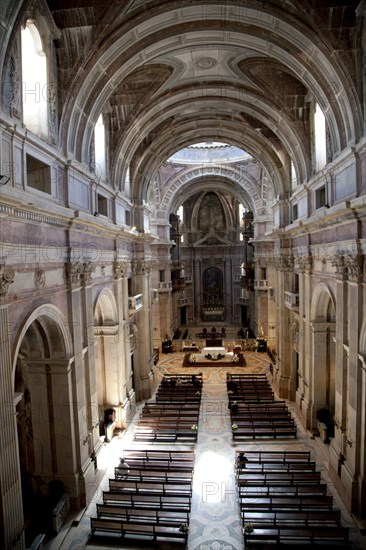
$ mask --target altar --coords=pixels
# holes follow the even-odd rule
[[[183,360],[183,367],[227,367],[244,366],[246,365],[246,361],[243,353],[239,353],[235,354],[233,352],[229,352],[225,353],[225,348],[219,348],[222,351],[216,351],[218,348],[204,348],[201,353],[186,353]],[[213,354],[220,354],[224,355],[220,359],[216,359],[208,358],[207,355],[211,355]]]
[[[226,352],[226,348],[224,347],[217,346],[213,346],[211,347],[204,347],[202,350],[202,354],[207,354],[218,353],[225,354]]]

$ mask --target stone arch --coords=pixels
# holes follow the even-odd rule
[[[35,327],[30,328],[35,321],[42,327],[47,339],[47,346],[50,354],[54,357],[71,357],[73,354],[73,348],[71,336],[67,322],[61,311],[55,306],[51,304],[47,304],[38,307],[25,321],[20,333],[15,347],[13,359],[13,378],[15,373],[16,364],[21,345],[28,330],[34,331]]]
[[[110,289],[103,289],[99,294],[96,301],[94,309],[94,324],[101,326],[115,325],[118,321],[118,315],[116,302],[113,293]]]
[[[335,298],[332,291],[329,286],[324,283],[320,283],[315,289],[313,295],[311,305],[311,318],[313,321],[318,320],[322,320],[326,321],[329,317],[333,317],[329,321],[335,321]]]
[[[186,192],[188,197],[192,192],[193,186],[202,184],[202,189],[205,188],[204,181],[206,178],[215,179],[215,189],[229,190],[241,203],[244,198],[255,215],[260,213],[262,203],[257,182],[249,174],[229,166],[201,166],[180,173],[169,181],[166,186],[166,192],[161,198],[159,216],[168,219],[170,211],[174,211],[173,205],[177,200],[177,196],[183,201]]]
[[[119,329],[118,310],[114,294],[111,289],[105,288],[98,294],[94,308],[94,343],[96,378],[97,384],[96,390],[99,418],[108,417],[107,411],[115,410],[114,421],[107,425],[105,419],[100,428],[101,434],[105,436],[105,440],[109,442],[112,437],[115,426],[120,424],[121,420],[120,416],[119,405],[122,401],[122,389],[124,381],[124,371],[122,361],[122,340]]]
[[[75,419],[72,374],[73,350],[71,337],[64,316],[57,307],[47,304],[39,307],[27,318],[21,330],[15,347],[13,376],[14,390],[14,404],[16,408],[16,425],[19,455],[19,475],[22,487],[21,494],[25,523],[32,533],[33,523],[44,519],[37,517],[37,510],[44,510],[48,506],[54,507],[65,491],[71,495],[72,503],[77,506],[83,489],[77,480],[78,465],[75,450],[77,439],[77,431]]]
[[[334,427],[332,419],[335,412],[335,401],[336,395],[335,388],[336,368],[335,345],[336,307],[335,299],[332,291],[329,286],[324,283],[320,283],[315,289],[312,297],[310,330],[312,351],[310,371],[309,388],[312,405],[312,427],[316,428],[317,420],[321,416],[327,419],[328,436],[334,436]]]

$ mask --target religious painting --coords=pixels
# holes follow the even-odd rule
[[[203,274],[203,290],[204,304],[207,306],[219,306],[223,304],[223,279],[222,272],[218,268],[212,267],[205,270]]]

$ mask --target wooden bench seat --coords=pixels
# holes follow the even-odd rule
[[[168,449],[127,449],[129,448],[123,450],[123,456],[127,461],[131,459],[137,459],[141,458],[147,461],[151,460],[155,461],[168,461],[178,463],[176,464],[188,463],[193,465],[195,458],[194,450]]]
[[[260,497],[269,496],[278,496],[283,495],[288,496],[314,495],[322,496],[327,494],[327,487],[326,483],[312,484],[275,486],[267,485],[258,488],[255,486],[248,486],[245,481],[238,481],[238,486],[239,496],[252,496],[252,495]]]
[[[141,421],[136,425],[134,429],[135,433],[142,431],[148,432],[149,431],[158,431],[163,432],[163,431],[175,433],[188,432],[190,431],[192,426],[198,424],[198,417],[187,422],[183,421],[177,421],[173,422],[163,418],[156,418],[153,420],[147,422]]]
[[[278,528],[269,527],[261,528],[255,528],[252,533],[244,533],[245,546],[254,542],[274,542],[280,544],[290,543],[294,545],[304,542],[312,544],[320,543],[324,544],[327,543],[331,544],[339,542],[343,543],[348,541],[349,535],[348,527],[297,527]]]
[[[245,455],[250,462],[277,464],[280,463],[306,463],[313,462],[311,459],[311,455],[310,451],[294,451],[290,450],[278,451],[246,450]],[[237,456],[244,451],[239,450],[236,452]]]
[[[272,420],[287,420],[294,421],[289,411],[282,410],[280,411],[265,411],[257,412],[255,411],[246,413],[244,412],[235,412],[231,411],[231,421],[237,420],[250,421],[256,420],[257,421],[262,421],[267,419]]]
[[[140,419],[148,420],[150,418],[159,417],[163,416],[168,419],[180,418],[182,419],[197,418],[199,415],[199,407],[193,410],[186,410],[182,411],[178,409],[173,410],[155,409],[151,409],[150,412],[142,413]]]
[[[237,482],[255,486],[268,485],[277,485],[275,484],[290,485],[298,484],[300,485],[313,483],[318,485],[321,481],[321,475],[319,471],[305,472],[290,472],[286,471],[277,473],[270,471],[266,472],[254,473],[249,470],[244,470],[237,474]]]
[[[137,470],[149,470],[153,472],[159,471],[163,470],[167,472],[172,472],[193,473],[194,469],[192,464],[187,463],[189,462],[183,462],[183,464],[180,464],[174,461],[175,462],[160,460],[147,460],[143,458],[131,458],[128,460],[128,464],[130,471]]]
[[[151,442],[164,442],[166,443],[175,442],[179,440],[180,442],[187,441],[191,443],[195,443],[197,439],[197,432],[192,430],[183,430],[176,431],[175,429],[171,430],[160,429],[157,431],[152,431],[151,428],[143,427],[140,428],[136,427],[134,433],[134,440],[138,441]]]
[[[174,495],[165,495],[153,494],[149,495],[143,494],[124,493],[119,490],[111,490],[109,491],[103,491],[103,504],[115,504],[117,503],[121,506],[128,507],[145,507],[149,509],[156,509],[179,510],[190,511],[191,505],[191,495],[182,495],[178,496]]]
[[[174,540],[178,539],[185,542],[187,539],[187,534],[180,531],[178,526],[170,526],[125,522],[118,519],[108,518],[91,518],[91,531],[93,535],[104,533],[119,535],[121,537],[125,539],[158,540]]]
[[[259,527],[264,524],[274,525],[281,524],[310,525],[329,524],[340,525],[341,518],[341,514],[340,510],[329,510],[323,511],[319,510],[313,511],[304,510],[298,511],[255,511],[241,510],[241,513],[243,524],[247,523],[251,523],[255,529],[256,525]]]
[[[109,486],[110,490],[119,490],[124,492],[138,494],[136,493],[154,494],[180,496],[192,496],[192,483],[183,483],[152,481],[134,481],[115,479],[109,479]]]
[[[162,470],[176,472],[189,472],[193,473],[194,468],[194,464],[187,461],[185,461],[181,464],[176,461],[162,460],[147,460],[143,458],[130,458],[128,461],[128,465],[131,470],[136,469],[145,470],[143,469],[156,470]]]
[[[242,496],[239,495],[239,504],[242,510],[283,510],[332,510],[333,502],[333,497],[330,495],[320,495],[316,496],[312,495],[291,495],[287,494],[266,496],[260,495],[251,495],[247,494]]]
[[[282,411],[288,411],[288,407],[286,403],[278,401],[262,402],[256,402],[246,403],[237,399],[238,398],[232,397],[234,398],[230,400],[230,404],[231,402],[236,400],[238,405],[238,411],[242,414],[262,412],[265,413],[273,411],[275,412]]]
[[[250,427],[259,428],[268,428],[272,426],[277,427],[296,427],[294,420],[290,418],[282,419],[274,419],[270,417],[266,419],[256,419],[246,418],[248,419],[240,418],[235,419],[238,429],[245,428],[252,428]]]
[[[188,483],[192,482],[192,478],[193,476],[192,471],[188,472],[165,470],[164,469],[158,470],[154,470],[146,468],[142,469],[132,468],[129,463],[129,469],[127,479],[131,481],[153,481],[183,483]],[[118,466],[115,469],[115,477],[116,479],[120,478]],[[126,476],[125,472],[123,475]]]
[[[316,469],[316,463],[291,463],[285,464],[259,463],[255,463],[245,462],[247,463],[237,464],[235,469],[239,472],[244,470],[249,471],[254,473],[267,472],[289,472],[294,471],[303,472],[307,471],[310,472],[314,472]]]
[[[254,439],[262,437],[267,438],[288,437],[292,437],[296,438],[297,434],[296,427],[291,426],[287,427],[276,428],[276,426],[271,426],[264,428],[252,426],[252,427],[238,429],[233,432],[233,439],[235,440]]]
[[[152,523],[166,525],[180,525],[183,523],[189,523],[190,511],[183,511],[162,509],[154,508],[127,507],[111,504],[97,504],[97,517],[114,517],[122,520],[123,521]]]

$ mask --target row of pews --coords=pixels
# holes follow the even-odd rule
[[[180,542],[186,544],[189,524],[192,493],[192,482],[194,466],[194,450],[147,450],[129,449],[123,451],[123,458],[128,466],[121,474],[121,467],[115,467],[115,477],[109,480],[109,489],[103,492],[103,501],[97,504],[97,516],[91,518],[91,531],[93,535],[102,535],[117,536],[123,539],[160,542],[161,541]]]
[[[234,441],[239,442],[259,438],[297,438],[297,433],[296,424],[289,411],[286,402],[282,400],[275,400],[275,395],[265,374],[227,374],[227,387],[233,437]]]
[[[337,548],[350,548],[348,528],[341,526],[341,515],[339,510],[333,508],[333,497],[327,493],[327,487],[316,468],[316,464],[312,459],[309,451],[236,451],[235,468],[236,480],[240,510],[244,533],[245,547],[286,545],[292,547],[320,545],[333,545]]]
[[[192,448],[186,450],[166,449],[131,449],[123,451],[120,464],[114,468],[114,477],[109,479],[109,489],[103,492],[103,501],[96,505],[96,517],[91,517],[91,532],[93,536],[117,536],[125,540],[157,543],[186,544],[188,536],[192,493],[192,483],[194,468],[194,452]],[[138,442],[192,444],[196,442],[202,386],[202,375],[163,376],[154,401],[146,402],[134,431],[134,440]]]
[[[195,375],[168,375],[164,376],[156,393],[155,400],[150,402],[146,402],[134,432],[134,440],[139,442],[188,443],[194,444],[197,439],[197,431],[200,407],[202,387],[202,374]]]

